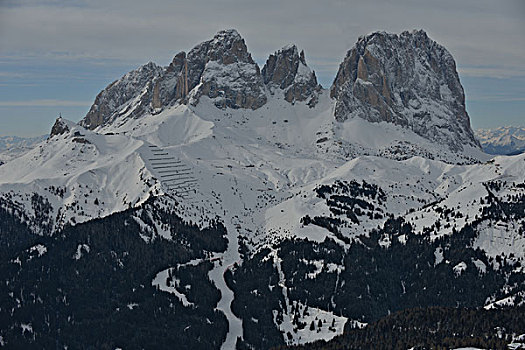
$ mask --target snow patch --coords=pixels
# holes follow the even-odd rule
[[[72,258],[75,260],[77,260],[81,259],[84,253],[89,253],[90,251],[90,246],[86,244],[79,244],[77,247],[76,251]]]
[[[37,257],[40,257],[44,255],[47,251],[47,247],[41,244],[38,244],[32,247],[28,250],[30,254],[37,252]]]

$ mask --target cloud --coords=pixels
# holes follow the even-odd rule
[[[0,107],[84,107],[89,106],[93,103],[89,101],[75,101],[65,100],[43,99],[38,100],[16,101],[0,101]]]
[[[327,56],[340,61],[359,36],[375,30],[399,31],[422,27],[435,39],[451,50],[461,66],[466,65],[486,66],[493,64],[504,67],[518,67],[525,56],[525,46],[520,44],[525,33],[525,21],[518,1],[495,2],[486,0],[446,0],[431,2],[408,0],[389,1],[297,0],[276,1],[234,0],[181,2],[169,0],[116,0],[112,1],[92,0],[61,1],[57,0],[27,0],[15,2],[11,0],[0,10],[0,47],[2,52],[32,53],[45,59],[55,57],[48,52],[65,53],[72,59],[85,57],[117,59],[138,62],[153,60],[166,65],[177,51],[189,49],[199,42],[209,38],[220,29],[235,27],[241,32],[254,56],[263,61],[273,50],[292,42],[303,48],[314,69],[322,70],[314,64]]]
[[[477,96],[475,95],[467,98],[469,101],[486,102],[525,102],[525,97],[518,96],[498,95],[481,95]]]
[[[521,67],[462,67],[458,69],[459,73],[464,76],[475,77],[482,77],[500,79],[504,79],[525,77],[525,70]]]

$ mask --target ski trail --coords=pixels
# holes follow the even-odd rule
[[[228,321],[229,329],[225,340],[221,347],[221,350],[228,350],[235,349],[236,343],[238,337],[242,338],[243,331],[242,328],[242,320],[235,316],[231,309],[231,304],[234,298],[234,293],[227,285],[223,274],[235,263],[240,261],[240,256],[238,250],[239,246],[238,241],[236,236],[237,232],[233,226],[234,225],[227,225],[228,237],[228,249],[222,254],[217,254],[216,257],[221,257],[215,262],[215,266],[209,273],[209,277],[215,284],[221,293],[221,298],[216,308],[218,310],[224,313]]]

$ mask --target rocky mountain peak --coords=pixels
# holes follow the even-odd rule
[[[255,110],[266,104],[269,92],[293,104],[297,101],[306,101],[311,108],[316,105],[321,88],[317,81],[315,72],[308,67],[303,51],[298,50],[297,45],[287,45],[269,56],[261,72],[253,59],[242,36],[234,29],[219,31],[214,37],[197,45],[187,53],[183,51],[176,54],[168,67],[162,67],[149,63],[129,73],[111,84],[97,96],[95,102],[80,125],[90,129],[117,121],[121,125],[125,120],[158,113],[164,109],[179,104],[198,105],[203,98],[209,98],[216,107],[237,109],[242,108]],[[434,41],[422,29],[398,34],[376,32],[360,37],[353,48],[349,50],[340,67],[330,91],[331,97],[335,99],[334,115],[337,121],[342,122],[357,117],[373,122],[386,122],[402,126],[434,142],[448,145],[453,152],[461,151],[464,145],[479,147],[471,129],[468,115],[465,109],[465,99],[454,60],[448,51]]]
[[[54,136],[63,134],[70,131],[69,127],[65,121],[62,117],[58,117],[53,125],[49,136],[50,139]]]
[[[122,115],[126,115],[129,117],[137,117],[149,111],[149,103],[153,94],[153,88],[152,81],[162,75],[164,69],[158,66],[154,63],[150,62],[126,74],[121,78],[110,84],[96,96],[95,101],[85,117],[79,124],[88,129],[94,129],[113,120]]]
[[[288,45],[269,56],[262,70],[262,74],[264,82],[270,89],[273,94],[276,89],[280,89],[284,91],[285,100],[289,102],[310,100],[309,104],[313,107],[316,103],[318,94],[321,88],[317,82],[315,73],[307,66],[305,58],[304,51],[298,52],[296,45]]]
[[[525,152],[525,127],[505,126],[492,129],[480,129],[476,130],[475,134],[485,152],[491,154],[511,155]]]
[[[256,109],[265,104],[267,99],[264,90],[264,85],[258,65],[254,62],[251,55],[248,51],[244,40],[235,29],[218,32],[211,40],[199,44],[188,53],[188,83],[190,90],[197,87],[192,93],[192,104],[197,104],[201,96],[207,96],[212,99],[218,108],[245,108]]]
[[[201,96],[207,96],[214,100],[216,106],[220,108],[258,108],[266,102],[266,98],[261,80],[259,68],[248,51],[244,40],[235,29],[219,31],[212,39],[199,44],[187,53],[181,52],[177,54],[162,76],[155,81],[152,103],[154,109],[162,108],[178,103],[186,103],[190,102],[194,105],[198,104]]]
[[[205,44],[209,45],[208,52],[208,57],[210,61],[216,61],[226,65],[238,62],[254,63],[250,53],[248,51],[244,40],[234,28],[229,30],[224,30],[217,33],[212,40],[209,41]]]
[[[299,62],[306,66],[306,62],[304,60],[304,52],[301,60],[296,45],[287,45],[269,56],[264,67],[263,68],[262,73],[265,84],[272,83],[279,86],[282,90],[288,87],[293,83],[298,68]]]
[[[151,62],[131,72],[109,85],[99,94],[87,115],[79,124],[91,130],[109,123],[120,117],[125,119],[136,118],[148,113],[156,113],[177,103],[191,103],[195,105],[199,102],[201,96],[207,96],[214,100],[215,105],[220,108],[258,108],[266,103],[265,90],[259,68],[248,51],[244,40],[235,29],[219,31],[213,38],[196,46],[187,53],[183,51],[176,54],[169,66],[164,69]]]
[[[406,127],[429,140],[448,144],[452,150],[461,150],[464,144],[479,147],[471,129],[469,117],[466,111],[464,92],[459,80],[454,60],[449,52],[430,38],[423,30],[406,31],[398,35],[384,32],[375,32],[360,38],[352,49],[347,54],[340,67],[331,89],[331,96],[336,99],[335,118],[342,122],[353,117],[360,117],[373,122],[385,121]]]

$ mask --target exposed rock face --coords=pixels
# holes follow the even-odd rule
[[[373,122],[387,121],[405,127],[430,140],[447,144],[454,150],[461,150],[465,144],[480,147],[471,130],[469,117],[466,111],[464,92],[459,80],[454,59],[446,49],[429,38],[425,32],[421,31],[404,32],[399,35],[378,32],[360,38],[354,47],[347,54],[340,67],[331,89],[331,97],[336,99],[335,118],[341,122],[353,117],[360,117]]]
[[[280,89],[284,91],[285,100],[291,103],[295,101],[304,101],[309,99],[309,104],[313,107],[317,102],[318,94],[321,88],[317,81],[315,73],[307,66],[303,51],[299,54],[296,46],[293,45],[285,47],[269,56],[268,60],[262,70],[262,75],[265,83],[273,93],[276,89]]]
[[[247,48],[243,39],[236,30],[226,30],[218,33],[212,40],[204,42],[197,46],[188,53],[188,85],[190,90],[195,89],[192,93],[193,104],[198,103],[199,98],[204,95],[214,99],[216,106],[220,108],[247,108],[256,109],[265,104],[267,100],[263,82],[258,65],[253,60]]]
[[[170,65],[166,69],[163,75],[155,82],[152,101],[152,107],[156,109],[172,105],[177,101],[184,100],[188,94],[188,64],[185,52],[179,52],[174,58]]]
[[[109,85],[97,95],[94,103],[85,117],[79,124],[88,129],[94,129],[103,124],[110,122],[120,115],[126,114],[130,117],[136,117],[141,115],[150,109],[150,102],[153,96],[153,80],[159,77],[162,73],[164,69],[151,62],[135,70],[128,73],[118,80]]]
[[[58,118],[57,118],[51,130],[49,138],[51,138],[56,135],[60,135],[70,131],[69,127],[67,125],[61,117],[60,117]]]
[[[199,102],[201,96],[207,96],[213,99],[216,106],[220,108],[248,108],[255,109],[260,107],[266,103],[266,97],[264,93],[264,87],[258,66],[253,60],[242,38],[236,30],[226,30],[220,32],[212,39],[196,46],[187,54],[183,52],[179,53],[156,84],[154,93],[153,104],[154,108],[159,108],[171,105],[177,102],[186,103],[191,99],[191,103],[195,105]]]

